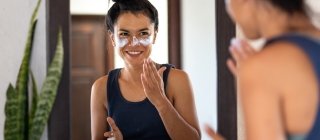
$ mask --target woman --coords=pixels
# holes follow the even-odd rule
[[[267,42],[261,52],[255,53],[245,59],[241,59],[246,49],[237,43],[230,48],[233,57],[237,62],[237,68],[236,72],[239,91],[240,102],[243,108],[246,134],[246,139],[251,140],[304,139],[320,139],[320,112],[319,108],[320,68],[320,32],[311,22],[305,11],[303,0],[227,0],[226,3],[228,12],[231,17],[241,28],[247,38],[251,39],[266,38]],[[207,129],[209,134],[213,137],[217,136],[209,129]]]
[[[172,65],[158,65],[149,58],[152,49],[152,45],[156,39],[158,28],[158,12],[148,0],[112,0],[115,2],[108,12],[106,18],[106,22],[112,43],[125,63],[123,68],[113,70],[107,75],[100,78],[93,84],[91,96],[91,117],[92,139],[103,139],[106,137],[113,137],[116,139],[163,140],[168,139],[200,139],[200,134],[191,85],[188,76],[184,71],[172,68]],[[107,130],[107,121],[111,128]]]

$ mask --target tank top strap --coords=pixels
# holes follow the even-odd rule
[[[320,40],[303,35],[299,34],[289,34],[287,35],[279,36],[271,39],[266,42],[267,45],[278,41],[286,41],[291,42],[295,44],[307,54],[311,62],[312,63],[317,76],[318,84],[320,87]],[[317,113],[313,126],[309,132],[306,137],[306,140],[313,140],[320,139],[320,106],[319,101],[320,103],[320,99],[319,97]],[[319,92],[320,92],[320,88],[319,87]],[[320,97],[320,93],[319,94]]]
[[[164,89],[166,91],[168,76],[171,68],[175,68],[175,66],[171,64],[162,64],[161,63],[160,68],[162,67],[166,67],[166,69],[163,73],[163,77]]]
[[[116,93],[118,92],[118,87],[117,89],[118,85],[116,84],[118,84],[117,80],[118,80],[121,69],[119,67],[118,69],[114,69],[109,72],[108,74],[107,85],[106,84],[107,88],[107,102],[110,109],[110,105],[114,105],[113,104],[112,102],[116,100],[113,99],[115,98],[120,95],[118,94],[120,93]]]

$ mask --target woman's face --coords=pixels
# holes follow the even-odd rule
[[[256,39],[260,37],[259,31],[258,28],[259,27],[258,23],[256,16],[258,15],[257,11],[258,13],[256,2],[256,0],[225,0],[226,8],[227,12],[234,22],[238,25],[239,25],[243,32],[246,37],[250,39]]]
[[[134,14],[130,12],[120,14],[116,23],[114,26],[114,32],[111,36],[113,46],[115,46],[119,54],[122,58],[126,64],[135,65],[143,65],[143,60],[149,57],[151,53],[152,47],[155,41],[156,36],[156,32],[154,29],[154,23],[151,23],[150,18],[142,14]]]

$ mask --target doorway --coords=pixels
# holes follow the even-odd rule
[[[70,18],[72,19],[71,34],[71,43],[72,41],[71,50],[71,119],[71,139],[76,140],[80,139],[87,140],[91,139],[90,131],[90,97],[91,87],[95,80],[104,75],[111,69],[113,69],[114,62],[113,61],[113,46],[112,48],[109,39],[108,41],[103,23],[104,23],[104,16],[78,16],[74,15]]]

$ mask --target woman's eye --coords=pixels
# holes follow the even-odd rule
[[[140,35],[143,36],[149,36],[149,33],[147,32],[141,32]]]
[[[129,34],[125,32],[118,34],[122,37],[128,36]]]

